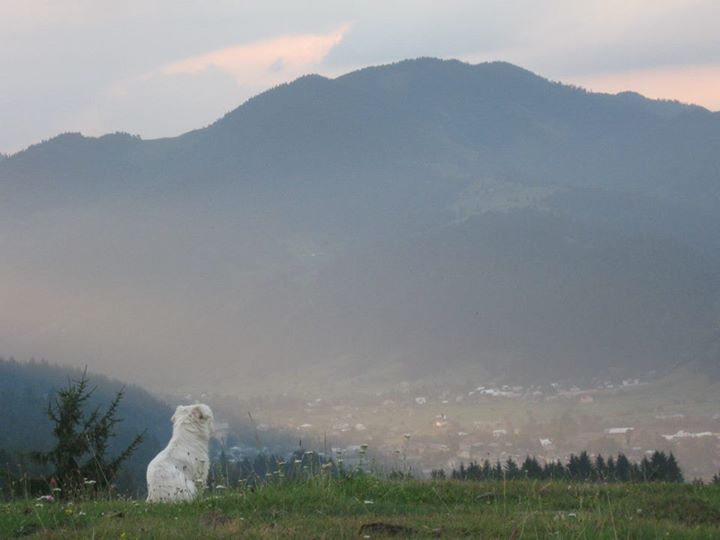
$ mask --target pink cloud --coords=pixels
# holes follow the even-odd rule
[[[303,74],[321,63],[333,47],[340,43],[350,27],[346,24],[324,34],[300,34],[290,35],[238,45],[192,56],[163,66],[160,70],[161,74],[169,75],[202,73],[211,68],[218,69],[231,75],[238,84],[259,86],[276,84]]]
[[[673,99],[688,103],[698,104],[715,111],[720,110],[720,64],[707,65],[672,66],[615,73],[597,74],[564,79],[594,91],[614,93],[628,90],[632,90],[651,98],[664,99]]]

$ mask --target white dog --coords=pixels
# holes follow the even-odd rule
[[[188,501],[194,499],[198,492],[198,488],[203,488],[207,480],[209,469],[208,445],[213,429],[213,413],[209,406],[202,404],[178,406],[171,420],[173,424],[173,432],[169,445],[151,461],[147,468],[148,502],[165,502]]]

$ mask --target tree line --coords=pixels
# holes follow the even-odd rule
[[[492,465],[488,459],[481,463],[474,461],[467,466],[462,462],[458,468],[452,468],[450,478],[458,480],[473,480],[477,481],[527,479],[567,481],[600,482],[684,482],[684,476],[674,455],[656,451],[649,457],[644,457],[640,462],[632,462],[622,453],[606,459],[601,455],[592,458],[584,451],[578,455],[571,454],[567,463],[556,461],[549,461],[542,464],[534,457],[528,456],[520,465],[509,457],[503,464],[499,461]],[[445,470],[436,470],[432,472],[433,478],[445,478]]]

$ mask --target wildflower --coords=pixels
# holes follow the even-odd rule
[[[37,498],[36,501],[41,502],[54,502],[54,497],[51,495],[44,495]]]
[[[91,480],[85,479],[84,482],[85,485],[87,485],[91,486],[96,484],[97,483],[96,480],[89,479]]]
[[[227,488],[224,485],[220,484],[219,484],[215,486],[215,489],[219,490],[223,490]]]
[[[86,512],[82,511],[79,511],[77,515],[78,515],[79,517],[86,516]]]
[[[52,490],[52,491],[57,493],[62,491],[62,489],[58,487],[54,487]]]
[[[374,504],[374,501],[370,500],[365,500],[363,501],[365,505],[370,505]]]

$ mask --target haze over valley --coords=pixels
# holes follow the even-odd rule
[[[79,367],[141,385],[170,402],[200,399],[213,403],[226,430],[247,437],[236,452],[261,451],[265,432],[346,448],[369,442],[378,455],[401,455],[420,470],[456,464],[461,460],[539,454],[551,460],[590,447],[603,452],[623,451],[638,459],[654,448],[675,451],[697,476],[709,477],[718,466],[720,329],[720,114],[696,105],[647,99],[635,93],[602,94],[558,83],[506,62],[479,63],[421,58],[357,70],[332,79],[310,74],[257,95],[208,126],[175,137],[149,140],[120,132],[95,138],[67,132],[0,159],[0,353],[23,361],[33,358]]]

